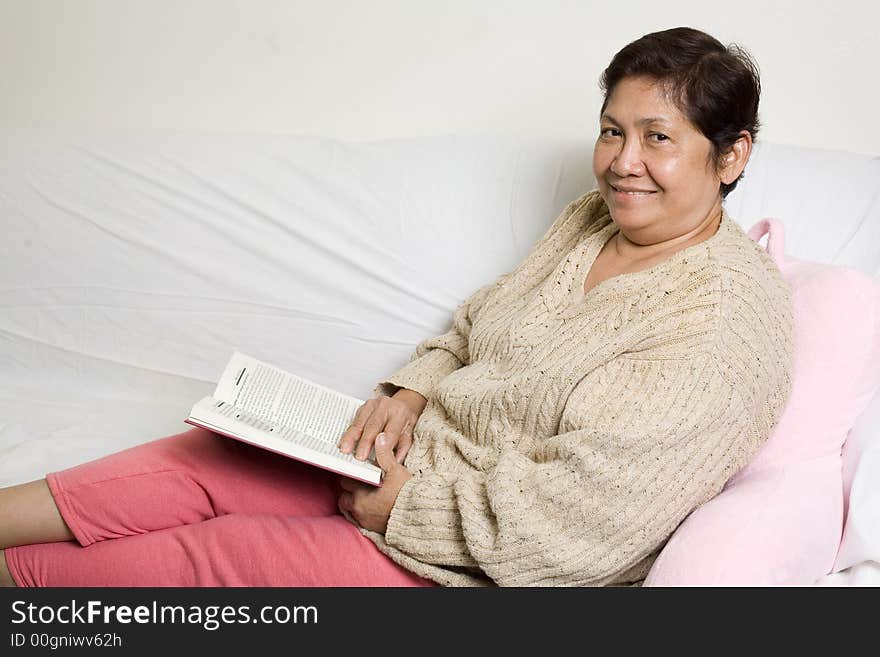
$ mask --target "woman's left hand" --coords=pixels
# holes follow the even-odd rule
[[[339,510],[348,512],[362,528],[385,534],[389,517],[400,490],[412,475],[403,465],[397,462],[385,436],[379,435],[374,445],[377,463],[384,473],[380,487],[376,487],[347,478],[340,478],[340,484],[343,489],[338,501]]]

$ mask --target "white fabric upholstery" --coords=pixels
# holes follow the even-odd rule
[[[593,186],[590,143],[545,143],[479,138],[431,138],[356,144],[311,138],[240,135],[142,135],[111,136],[9,136],[0,143],[0,400],[0,486],[22,482],[137,443],[190,429],[183,422],[193,402],[210,391],[234,348],[356,397],[369,397],[374,383],[406,362],[418,340],[447,330],[455,306],[476,288],[517,264],[567,203]],[[745,229],[767,215],[784,221],[789,255],[852,267],[880,277],[880,160],[850,154],[759,143],[744,179],[726,202],[729,212]],[[852,453],[852,471],[857,472],[860,460]]]

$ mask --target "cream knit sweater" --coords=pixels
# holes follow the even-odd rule
[[[429,400],[414,430],[414,443],[404,465],[415,475],[401,489],[384,535],[361,529],[386,554],[411,571],[445,585],[640,585],[667,539],[690,512],[719,493],[728,479],[748,462],[771,433],[787,401],[791,384],[793,334],[790,289],[768,254],[724,212],[718,231],[711,238],[682,250],[648,269],[611,278],[583,294],[583,282],[599,250],[618,230],[598,192],[589,192],[568,205],[519,266],[476,292],[456,309],[449,332],[420,342],[409,363],[375,387],[378,393],[393,394],[400,386],[417,391]]]

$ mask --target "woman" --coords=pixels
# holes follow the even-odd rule
[[[199,429],[168,437],[0,492],[0,547],[6,547],[0,578],[19,585],[639,585],[672,532],[694,508],[714,497],[767,439],[789,396],[793,344],[790,291],[769,256],[724,212],[723,201],[743,174],[758,127],[759,80],[746,54],[694,29],[679,28],[647,35],[617,53],[601,78],[605,95],[593,161],[598,187],[569,204],[518,267],[475,292],[455,311],[450,331],[419,343],[409,363],[378,386],[339,443],[361,459],[374,447],[385,476],[381,488],[365,486]]]

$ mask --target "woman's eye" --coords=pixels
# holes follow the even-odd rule
[[[663,142],[669,140],[668,136],[665,135],[661,133],[653,133],[650,137],[655,137],[658,142]]]
[[[613,137],[619,135],[619,130],[612,128],[606,128],[601,130],[600,135],[604,137]]]

